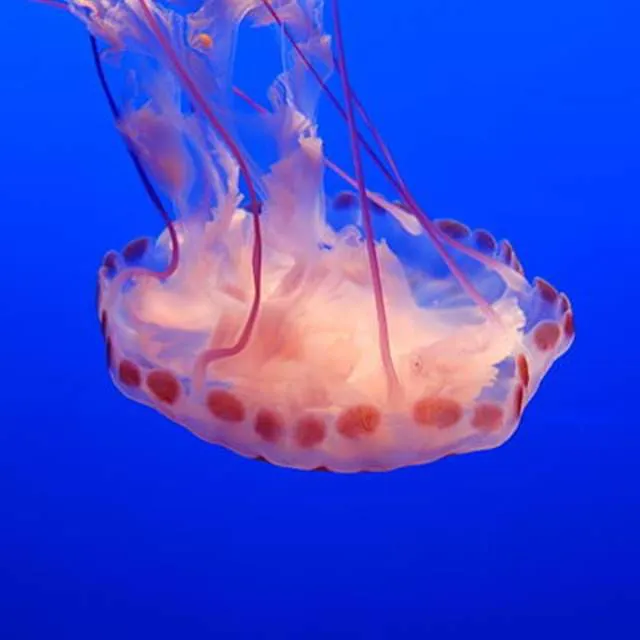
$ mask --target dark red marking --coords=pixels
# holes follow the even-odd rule
[[[112,342],[110,338],[106,338],[105,350],[106,362],[108,370],[111,370],[113,361],[113,351]]]
[[[101,333],[104,339],[106,337],[108,328],[108,316],[107,311],[103,310],[100,317],[100,325]]]
[[[470,233],[470,229],[466,225],[454,220],[438,220],[436,224],[440,230],[452,239],[460,240],[468,237]]]
[[[214,390],[208,393],[206,401],[207,406],[211,414],[218,419],[228,422],[241,422],[246,418],[246,413],[244,405],[236,396],[229,392],[224,390]]]
[[[524,386],[524,387],[528,387],[530,382],[530,373],[528,361],[524,354],[519,354],[517,361],[517,367],[519,375],[520,380]]]
[[[351,192],[344,191],[340,193],[334,198],[333,203],[333,208],[338,211],[346,210],[358,206],[358,199],[357,195]]]
[[[310,470],[313,472],[322,472],[324,473],[329,472],[330,474],[331,470],[328,467],[324,466],[319,466],[312,469]]]
[[[511,265],[513,257],[513,250],[512,246],[509,241],[503,240],[501,243],[503,256],[506,264]]]
[[[377,429],[381,422],[381,415],[379,410],[373,406],[363,405],[359,405],[350,408],[341,413],[338,418],[336,424],[337,431],[346,438],[355,439],[365,435],[373,434]]]
[[[303,448],[312,448],[320,444],[325,439],[326,429],[324,421],[320,418],[315,416],[305,416],[298,421],[296,425],[294,435],[299,446]]]
[[[574,316],[572,312],[567,312],[564,318],[563,325],[564,332],[567,337],[571,338],[575,335]]]
[[[475,242],[478,249],[482,251],[488,253],[492,253],[496,251],[497,245],[496,241],[492,235],[488,232],[483,230],[477,230],[474,235],[475,237]]]
[[[512,266],[515,271],[522,275],[524,275],[524,270],[522,265],[519,259],[515,253],[513,255],[512,262]]]
[[[463,410],[459,403],[451,399],[436,397],[427,397],[415,403],[413,410],[413,420],[420,425],[441,428],[448,428],[453,426],[463,417]]]
[[[122,360],[119,365],[118,372],[119,380],[124,384],[131,387],[138,387],[141,385],[142,379],[141,373],[139,367],[129,360]]]
[[[557,344],[560,337],[560,327],[556,323],[548,321],[540,323],[534,330],[534,341],[537,347],[542,351],[551,351]]]
[[[516,388],[514,396],[514,409],[516,418],[519,418],[522,414],[524,403],[524,396],[525,396],[523,387],[519,384]]]
[[[167,404],[172,405],[178,400],[181,391],[179,382],[173,374],[167,371],[157,370],[148,373],[146,381],[148,388],[157,399]]]
[[[480,430],[489,432],[499,430],[503,424],[504,413],[502,408],[495,404],[487,403],[483,403],[476,406],[472,420],[472,426]]]
[[[117,271],[117,255],[114,251],[110,251],[105,255],[102,263],[107,277],[112,278],[114,277]]]
[[[549,303],[554,303],[558,298],[558,293],[556,289],[550,284],[546,281],[540,278],[536,278],[534,281],[535,286],[538,292],[542,299]]]
[[[277,412],[267,409],[261,409],[256,414],[254,426],[256,432],[265,442],[273,443],[277,442],[282,436],[284,432],[284,419]]]
[[[122,251],[122,255],[126,263],[130,264],[138,262],[142,258],[149,248],[149,240],[146,238],[139,238],[128,243]]]

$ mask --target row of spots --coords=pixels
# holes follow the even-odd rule
[[[178,380],[169,372],[157,370],[148,373],[146,380],[147,387],[157,400],[170,405],[175,403],[179,398],[181,390]],[[136,364],[124,358],[119,364],[117,370],[118,381],[131,388],[137,388],[141,387],[143,380],[142,372]],[[105,341],[107,366],[109,370],[113,369],[113,345],[112,340],[108,333],[108,315],[104,309],[100,315],[101,332]]]
[[[419,426],[443,429],[451,428],[460,422],[464,414],[462,406],[454,400],[443,398],[425,398],[415,404],[413,410],[413,419]],[[345,409],[337,418],[335,422],[336,431],[346,439],[355,440],[375,434],[382,423],[382,413],[374,406],[362,405]],[[316,415],[307,415],[299,419],[294,426],[293,433],[294,439],[299,446],[306,449],[316,447],[323,442],[327,434],[327,427],[324,419]],[[264,409],[257,412],[254,425],[256,433],[264,440],[273,444],[278,442],[285,434],[285,422],[282,416],[276,412]],[[476,405],[471,424],[479,430],[492,431],[500,429],[504,423],[504,412],[501,406],[490,403]]]
[[[574,318],[570,302],[566,295],[558,292],[551,284],[540,278],[535,278],[533,283],[539,297],[545,302],[551,305],[555,305],[562,316],[562,320],[560,324],[552,321],[543,321],[536,326],[533,336],[535,345],[542,351],[551,351],[556,348],[563,334],[568,341],[573,338],[575,334]]]
[[[182,392],[180,382],[171,372],[163,370],[153,370],[144,375],[139,366],[127,359],[122,359],[118,364],[116,373],[119,381],[128,388],[141,388],[144,384],[153,398],[163,404],[172,405],[177,402]],[[412,415],[414,421],[418,426],[442,429],[452,428],[460,422],[464,415],[463,407],[453,399],[438,397],[426,397],[414,403]],[[359,405],[347,409],[340,413],[335,422],[336,432],[346,439],[353,440],[371,436],[377,432],[382,423],[382,414],[375,406]],[[206,405],[210,414],[218,420],[231,424],[245,424],[248,412],[242,401],[230,391],[217,389],[207,393]],[[292,435],[296,444],[304,450],[320,446],[327,437],[327,423],[323,417],[311,414],[300,417],[293,426]],[[257,411],[253,420],[253,427],[257,435],[265,442],[276,445],[286,436],[286,420],[280,413],[274,410],[263,408]],[[475,406],[471,419],[472,426],[482,431],[496,431],[504,425],[504,411],[501,406],[491,403],[482,403]],[[520,416],[524,399],[524,390],[530,383],[529,365],[525,355],[520,355],[517,360],[517,367],[520,383],[516,389],[514,403],[516,416]],[[107,336],[108,315],[104,311],[101,315],[101,328],[106,340],[108,368],[113,368],[113,351],[111,338]]]
[[[126,266],[132,266],[138,264],[149,250],[151,245],[150,240],[144,237],[130,241],[123,249],[120,256],[114,251],[109,251],[104,257],[102,263],[102,269],[107,278],[112,279],[117,273],[122,258]]]
[[[174,405],[178,400],[182,391],[180,383],[172,373],[162,370],[152,370],[145,377],[146,386],[154,398],[163,404]],[[143,378],[140,368],[134,363],[129,360],[124,359],[119,364],[117,373],[118,379],[121,383],[131,388],[138,388],[142,386]]]
[[[487,231],[482,229],[478,229],[472,232],[468,226],[456,220],[448,219],[444,219],[435,221],[436,226],[446,235],[459,242],[463,242],[470,238],[477,249],[486,254],[495,256],[502,260],[503,263],[512,268],[520,274],[524,273],[523,268],[513,249],[512,245],[506,240],[501,241],[500,246],[493,236]]]
[[[470,239],[477,249],[483,253],[496,257],[519,273],[523,275],[523,268],[511,245],[506,239],[498,243],[492,235],[487,230],[479,229],[473,231],[466,225],[456,220],[450,219],[441,219],[434,222],[441,232],[458,242],[463,242]],[[340,212],[359,207],[360,203],[358,195],[352,192],[346,191],[336,195],[332,204],[334,210]],[[374,213],[385,213],[383,209],[371,200],[369,203]],[[409,208],[400,201],[396,201],[394,204],[410,212]]]
[[[452,428],[460,422],[464,415],[463,407],[456,400],[440,397],[432,397],[419,400],[413,407],[413,419],[419,425],[426,427],[434,427],[440,429]],[[484,402],[475,405],[471,419],[471,423],[474,428],[483,431],[497,431],[504,425],[504,410],[499,404]]]
[[[182,391],[180,383],[171,372],[160,370],[154,370],[147,373],[145,381],[148,389],[155,399],[165,404],[172,405],[176,403],[180,396]],[[117,369],[117,378],[124,385],[133,389],[142,387],[143,375],[139,366],[127,359],[122,359],[119,363]],[[108,335],[108,314],[104,309],[100,315],[100,324],[102,336],[105,340],[107,368],[111,371],[114,367],[112,338]]]
[[[182,389],[178,379],[169,371],[153,370],[144,376],[139,366],[127,359],[122,359],[117,368],[117,377],[122,384],[131,388],[139,388],[145,383],[149,392],[157,401],[169,405],[175,404],[181,395]],[[413,408],[413,420],[418,426],[444,429],[454,427],[463,418],[464,410],[456,400],[440,397],[428,397],[417,401]],[[344,410],[335,420],[335,429],[344,439],[355,440],[375,434],[382,423],[382,414],[375,406],[359,405]],[[247,419],[247,410],[242,401],[228,390],[211,390],[206,397],[206,405],[211,415],[217,419],[230,424],[244,423]],[[320,416],[310,414],[300,418],[293,427],[292,436],[299,447],[306,449],[317,447],[327,438],[327,422]],[[278,444],[286,435],[286,421],[278,411],[263,408],[256,412],[253,423],[254,430],[262,440],[271,444]],[[480,403],[474,409],[470,424],[479,430],[496,431],[504,425],[504,411],[499,405],[491,403]],[[520,416],[524,399],[524,389],[529,386],[530,378],[529,365],[525,355],[520,355],[516,362],[520,383],[516,389],[514,399],[516,416]],[[108,321],[106,312],[101,313],[101,328],[106,341],[108,367],[112,368],[113,351],[111,338],[107,337]]]
[[[454,400],[445,398],[425,398],[414,404],[413,419],[419,426],[446,429],[457,425],[464,415],[462,406]],[[361,405],[346,409],[338,417],[335,423],[336,431],[346,439],[353,440],[373,435],[382,423],[382,416],[379,410],[373,406]],[[206,404],[209,411],[216,419],[232,424],[244,423],[247,417],[247,411],[242,401],[230,392],[223,390],[213,390],[207,395]],[[310,414],[300,418],[294,425],[293,436],[297,445],[304,449],[316,448],[327,438],[327,422],[320,416]],[[286,425],[284,417],[276,411],[269,409],[261,409],[256,412],[253,425],[255,432],[265,442],[276,444],[285,437]],[[175,403],[180,395],[180,385],[174,375],[167,371],[155,370],[146,375],[146,385],[152,395],[161,402],[171,405]],[[476,405],[472,419],[472,425],[479,430],[492,431],[501,428],[504,422],[504,412],[500,406],[490,403]],[[128,386],[136,389],[142,385],[142,375],[138,366],[128,360],[121,360],[118,369],[118,380]],[[520,384],[516,391],[516,415],[520,416],[524,395],[523,388]],[[520,363],[521,368],[527,362],[524,358]]]

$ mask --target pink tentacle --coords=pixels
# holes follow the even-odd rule
[[[254,296],[250,311],[240,336],[233,346],[221,349],[207,350],[198,357],[195,367],[195,379],[202,383],[208,365],[217,360],[233,356],[242,352],[248,344],[256,324],[261,302],[262,272],[262,239],[260,219],[260,204],[247,163],[232,137],[224,128],[207,103],[193,80],[189,75],[171,46],[162,32],[158,23],[146,0],[138,0],[148,25],[161,46],[190,95],[234,157],[247,184],[254,227],[254,245],[252,257],[252,266],[254,285]]]
[[[398,397],[400,390],[400,385],[391,354],[387,313],[385,308],[383,287],[378,257],[375,244],[369,199],[367,195],[359,141],[356,128],[354,106],[346,63],[346,57],[342,32],[338,0],[333,0],[333,12],[338,53],[338,59],[346,105],[347,122],[350,136],[352,155],[363,217],[368,258],[373,285],[379,334],[379,344],[383,365],[385,370],[390,398]]]
[[[447,266],[469,296],[482,310],[489,317],[496,321],[497,316],[491,307],[477,291],[457,266],[444,247],[444,243],[449,244],[464,253],[471,256],[485,264],[489,264],[493,267],[502,270],[503,265],[497,261],[493,265],[491,259],[455,241],[442,233],[422,210],[411,195],[403,181],[398,179],[399,171],[397,176],[385,166],[383,162],[366,140],[358,133],[358,137],[364,148],[387,179],[398,191],[410,213],[414,215],[428,235]],[[302,61],[319,84],[321,88],[339,112],[342,118],[347,120],[347,113],[334,93],[324,81],[311,62],[295,41],[286,25],[277,13],[269,0],[261,0],[267,10],[281,29]],[[375,127],[370,130],[379,144],[383,140]],[[390,154],[388,160],[397,173],[397,168]],[[381,147],[384,156],[388,148],[386,144]],[[361,108],[361,104],[354,93],[354,98]]]

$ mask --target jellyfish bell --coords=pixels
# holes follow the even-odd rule
[[[393,159],[350,87],[337,2],[333,1],[335,44],[324,32],[320,0],[203,0],[192,10],[173,11],[173,3],[147,0],[75,0],[69,4],[95,34],[106,33],[144,57],[144,75],[124,109],[114,112],[142,176],[155,182],[171,202],[175,218],[165,215],[166,228],[156,240],[138,239],[105,257],[99,272],[98,311],[106,343],[109,371],[122,394],[156,409],[205,440],[281,466],[342,472],[379,471],[429,462],[451,454],[494,448],[509,439],[550,365],[568,349],[575,333],[569,299],[540,278],[529,282],[511,245],[454,220],[431,221],[420,209],[396,169]],[[275,80],[266,107],[234,88],[232,60],[237,28],[245,19],[258,28],[272,28],[287,51],[285,70]],[[345,118],[354,161],[354,177],[326,157],[316,117],[317,98],[327,94]],[[228,98],[234,94],[253,106],[260,129],[277,150],[277,159],[264,169],[238,133],[240,124]],[[401,198],[397,203],[367,189],[360,156],[369,154]],[[328,195],[324,186],[328,170],[342,178],[351,191]],[[326,83],[332,66],[342,83],[346,108]],[[355,129],[358,111],[373,136],[377,151]]]

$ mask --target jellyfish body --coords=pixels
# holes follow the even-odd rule
[[[108,366],[116,386],[129,398],[151,406],[205,440],[283,466],[344,472],[385,470],[432,461],[448,455],[498,447],[510,437],[547,370],[573,341],[573,315],[568,298],[543,280],[528,281],[510,244],[451,220],[430,221],[415,205],[382,144],[390,178],[400,193],[399,205],[366,190],[360,171],[353,180],[326,158],[316,119],[317,101],[337,64],[347,99],[351,99],[344,56],[335,56],[330,37],[324,32],[321,0],[202,0],[192,12],[145,0],[75,0],[67,4],[108,47],[104,55],[122,61],[135,56],[136,77],[118,123],[135,155],[172,203],[177,217],[156,240],[139,239],[105,257],[99,272],[98,310],[106,342]],[[238,26],[245,20],[257,28],[272,28],[286,50],[285,68],[269,91],[269,107],[260,107],[233,87],[232,58]],[[275,159],[263,170],[239,131],[248,118],[275,150]],[[355,191],[327,196],[323,180],[330,169],[349,181]],[[355,152],[367,149],[349,127]],[[237,105],[256,107],[252,115]]]

